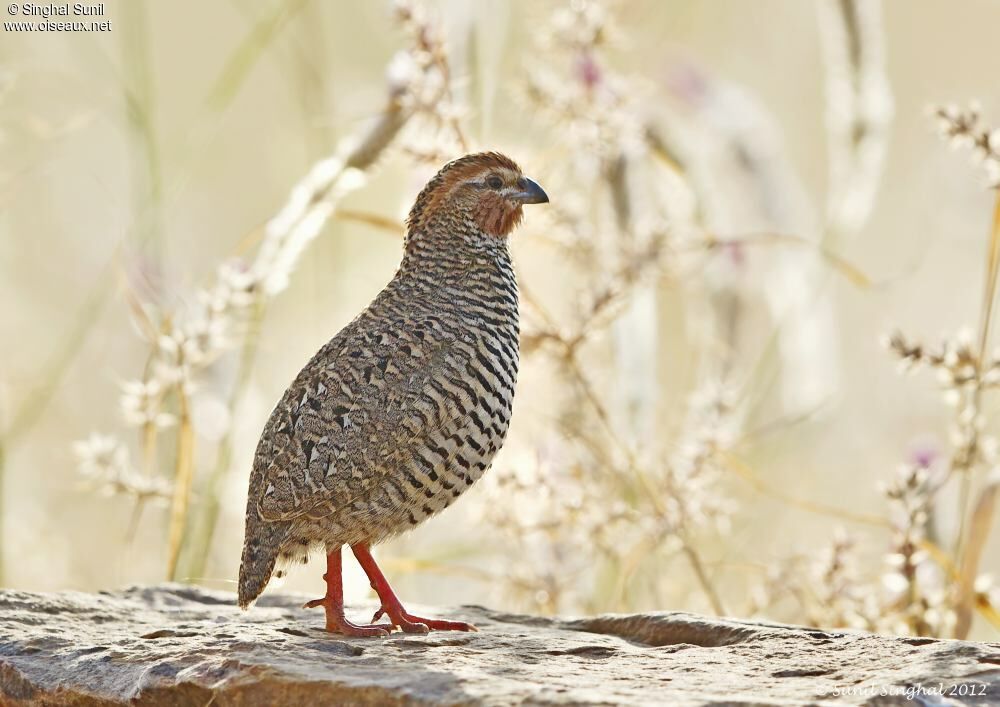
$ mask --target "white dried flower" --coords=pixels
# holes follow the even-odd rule
[[[85,477],[100,479],[117,474],[119,470],[128,467],[128,450],[121,441],[111,436],[93,433],[85,440],[78,441],[73,444],[73,451],[76,456],[80,473]]]
[[[939,107],[934,112],[940,133],[953,147],[971,150],[973,162],[984,170],[987,184],[992,187],[1000,186],[1000,153],[997,149],[998,138],[997,131],[984,124],[979,105],[973,101],[966,110],[962,110],[953,105]]]
[[[884,573],[882,579],[882,585],[888,596],[888,601],[891,603],[898,601],[905,595],[909,588],[909,581],[900,573],[896,572]]]
[[[225,401],[217,395],[209,394],[203,394],[195,398],[192,404],[191,415],[193,425],[199,436],[213,442],[217,442],[223,438],[230,428],[232,422],[229,408]]]
[[[162,410],[162,406],[164,391],[163,383],[158,378],[153,378],[147,381],[136,380],[122,383],[121,405],[124,418],[127,424],[137,426],[153,424],[159,427],[166,427],[172,425],[175,421],[174,416]]]
[[[358,189],[365,183],[366,177],[361,170],[345,166],[342,159],[330,158],[317,164],[301,182],[295,186],[287,204],[266,226],[264,241],[250,270],[253,280],[261,284],[262,292],[268,296],[273,296],[286,288],[293,270],[303,250],[319,233],[331,214],[335,205],[346,193]]]
[[[978,594],[987,594],[993,590],[994,586],[994,577],[990,574],[980,574],[976,579],[974,585],[974,591]]]
[[[113,437],[94,433],[87,439],[73,443],[74,452],[77,457],[79,471],[94,487],[97,491],[106,495],[129,495],[143,499],[153,498],[165,499],[170,497],[170,485],[163,479],[144,476],[137,473],[131,466],[127,449],[121,441]]]
[[[231,259],[221,264],[218,270],[216,287],[210,292],[209,308],[215,312],[223,312],[232,308],[240,310],[248,308],[253,304],[256,281],[248,265],[240,259]]]
[[[412,52],[407,50],[400,50],[393,57],[386,70],[386,80],[393,95],[402,95],[412,91],[412,87],[417,81],[422,72],[422,67],[418,65]]]

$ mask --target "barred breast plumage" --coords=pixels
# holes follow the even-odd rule
[[[524,177],[510,159],[494,153],[482,153],[451,162],[421,192],[410,214],[402,263],[395,276],[369,307],[322,348],[301,371],[274,410],[260,438],[250,479],[246,537],[240,575],[240,603],[245,606],[262,591],[279,561],[298,561],[319,546],[328,552],[328,575],[335,551],[339,584],[340,547],[350,544],[364,567],[369,546],[409,529],[447,507],[485,473],[503,443],[510,423],[518,365],[518,292],[506,237],[521,219],[521,204],[548,200],[539,186]],[[327,612],[327,629],[349,633],[353,627],[334,606],[328,577]],[[393,615],[383,595],[383,606],[392,626],[428,626]]]

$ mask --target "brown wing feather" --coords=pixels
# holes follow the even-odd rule
[[[448,367],[455,340],[433,324],[436,317],[411,321],[366,321],[363,314],[319,351],[296,378],[273,411],[256,452],[251,494],[256,494],[261,517],[268,521],[285,521],[304,515],[325,514],[368,495],[384,473],[392,468],[396,449],[406,447],[414,438],[403,423],[422,407],[420,392],[441,367]],[[427,422],[414,431],[418,436],[428,435],[454,415],[456,411],[426,410]]]

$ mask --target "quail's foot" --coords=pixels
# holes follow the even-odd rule
[[[326,631],[352,637],[381,637],[388,636],[391,627],[387,625],[363,625],[355,624],[346,619],[342,607],[338,609],[331,597],[324,597],[306,603],[302,608],[313,608],[322,606],[326,614]]]
[[[345,616],[342,577],[342,565],[340,548],[327,554],[327,571],[323,577],[327,585],[327,592],[324,597],[307,602],[303,608],[313,608],[321,606],[325,609],[326,625],[326,631],[354,637],[372,637],[387,636],[391,630],[391,626],[359,625],[348,621]]]
[[[372,623],[377,622],[383,615],[388,617],[391,625],[407,633],[426,633],[433,630],[456,631],[479,631],[474,625],[466,622],[421,618],[408,613],[400,607],[392,611],[383,606],[373,616]]]
[[[400,628],[404,633],[426,633],[431,630],[477,631],[473,625],[463,622],[420,618],[407,612],[376,563],[367,543],[358,543],[351,546],[352,550],[369,579],[373,588],[381,601],[380,609],[374,614],[373,623],[384,615],[388,617],[391,626]]]

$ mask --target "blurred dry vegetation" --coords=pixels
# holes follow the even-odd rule
[[[1000,625],[996,526],[999,360],[991,327],[1000,245],[995,186],[1000,178],[1000,102],[992,69],[1000,6],[984,0],[883,4],[867,0],[472,2],[327,2],[296,0],[155,3],[107,2],[113,32],[101,35],[4,33],[0,48],[0,499],[1,584],[32,589],[93,588],[175,579],[228,589],[237,571],[249,463],[265,416],[303,362],[376,294],[398,263],[403,215],[420,186],[444,161],[476,148],[504,150],[547,189],[552,204],[531,209],[512,243],[522,290],[522,367],[512,433],[492,472],[455,509],[380,550],[405,597],[435,603],[479,602],[518,610],[576,612],[684,609],[903,633],[996,639]],[[316,590],[318,565],[291,574],[291,588]],[[366,596],[365,581],[351,568],[348,600]]]

